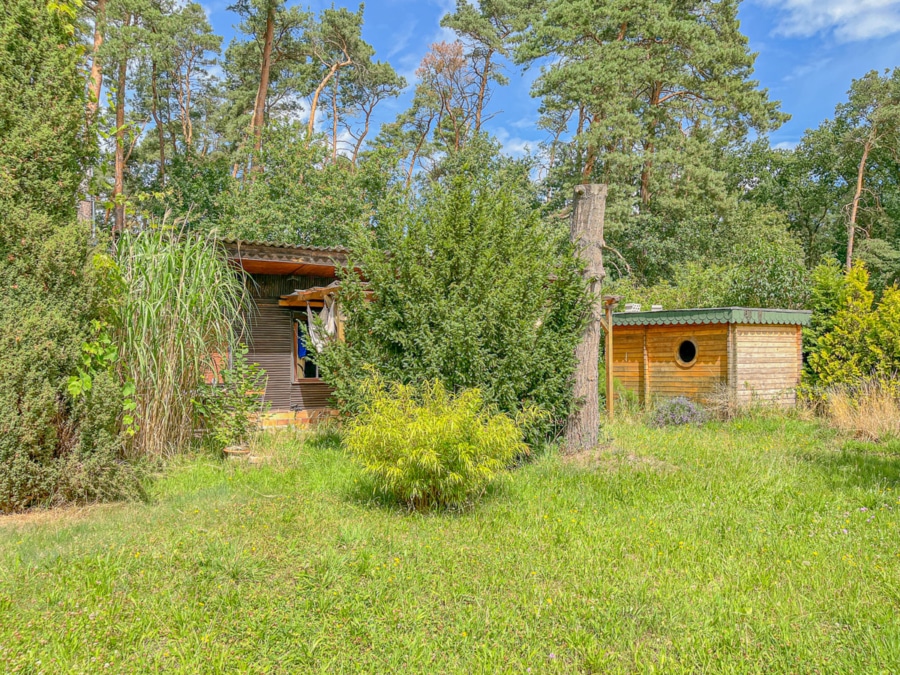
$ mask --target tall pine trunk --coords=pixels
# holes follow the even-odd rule
[[[89,135],[99,107],[99,98],[102,87],[103,72],[102,63],[99,52],[104,40],[103,29],[107,0],[97,0],[93,36],[93,43],[91,53],[91,66],[89,78],[88,99],[86,110],[86,131]],[[90,186],[90,175],[87,168],[79,186],[78,220],[82,222],[89,222],[93,216],[92,202],[86,197]]]
[[[270,1],[267,12],[265,32],[259,86],[255,101],[253,117],[251,123],[251,128],[254,135],[254,154],[258,154],[261,148],[266,102],[269,83],[274,35],[275,11],[274,6]]]
[[[868,156],[872,148],[872,139],[866,141],[858,168],[856,186],[851,208],[851,212],[848,227],[848,239],[846,255],[846,268],[848,272],[852,268],[855,234],[860,200],[864,186],[864,177]]]
[[[157,66],[155,60],[151,60],[151,85],[152,89],[151,112],[157,131],[159,147],[159,174],[161,187],[164,188],[166,180],[165,167],[165,132],[161,120],[158,102],[157,77]]]
[[[117,85],[115,112],[116,129],[115,134],[115,171],[113,195],[114,205],[114,228],[118,233],[124,229],[125,221],[125,205],[122,197],[124,189],[125,151],[124,147],[125,137],[125,111],[127,59],[123,58],[119,63]]]

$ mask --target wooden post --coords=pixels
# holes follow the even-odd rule
[[[606,408],[609,421],[612,421],[614,416],[614,379],[613,324],[613,307],[618,300],[612,297],[604,297],[606,341],[605,350],[606,390]]]
[[[567,452],[575,452],[596,447],[599,437],[599,343],[604,310],[599,301],[602,281],[605,275],[602,257],[604,218],[607,186],[599,183],[575,186],[573,214],[571,225],[571,240],[575,245],[577,253],[584,259],[586,266],[584,273],[591,299],[590,317],[581,340],[576,349],[577,366],[575,374],[574,391],[577,407],[567,421],[565,433]]]

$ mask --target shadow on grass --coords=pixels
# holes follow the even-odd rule
[[[819,453],[802,455],[805,460],[816,467],[830,482],[832,488],[839,489],[883,487],[895,488],[900,486],[900,441],[891,441],[879,444],[859,441],[846,441],[839,451],[827,454]]]
[[[482,508],[504,494],[504,484],[500,482],[489,485],[484,492],[461,505],[452,506],[436,505],[417,509],[386,492],[377,488],[373,480],[360,474],[356,481],[347,487],[343,495],[346,500],[357,505],[380,510],[401,516],[415,515],[420,516],[449,517],[463,517],[471,514],[478,508]]]

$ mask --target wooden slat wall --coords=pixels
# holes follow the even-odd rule
[[[700,399],[712,393],[723,383],[727,381],[727,323],[689,326],[648,326],[647,338],[650,378],[650,398],[668,398],[679,396]],[[693,339],[697,346],[697,359],[692,366],[682,366],[676,360],[676,350],[684,339]]]
[[[755,399],[790,405],[796,404],[796,389],[800,382],[802,363],[802,337],[800,325],[758,325],[740,324],[735,327],[735,347],[736,357],[734,386],[739,401],[748,402]]]
[[[265,397],[273,410],[289,410],[291,405],[293,333],[289,311],[278,306],[277,299],[260,298],[256,300],[257,308],[249,323],[250,333],[248,360],[257,363],[266,370],[268,378]]]
[[[643,355],[644,333],[644,327],[622,327],[614,329],[613,344],[614,378],[618,380],[625,389],[637,393],[643,401],[644,377],[644,360]]]
[[[291,309],[278,306],[279,297],[300,289],[329,284],[334,279],[314,277],[292,277],[272,275],[254,275],[251,289],[257,308],[249,320],[248,358],[266,370],[268,378],[265,400],[270,402],[272,411],[319,409],[328,408],[332,389],[323,382],[316,381],[293,383],[293,351],[295,347],[291,322]]]
[[[313,381],[291,385],[291,408],[295,410],[324,409],[330,408],[330,401],[333,389],[323,382],[317,381]]]
[[[646,402],[647,394],[652,399],[685,396],[699,399],[714,392],[728,378],[728,324],[711,324],[686,326],[626,326],[615,328],[613,344],[614,376],[626,389],[636,392],[642,402]],[[681,341],[691,338],[695,341],[698,351],[697,361],[691,366],[682,366],[676,360],[676,350]],[[646,343],[646,363],[644,356],[645,339]]]

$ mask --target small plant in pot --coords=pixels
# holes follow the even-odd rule
[[[242,343],[232,355],[230,367],[218,371],[218,382],[203,386],[201,395],[195,403],[197,411],[204,421],[207,432],[216,446],[229,456],[245,456],[249,454],[249,442],[259,426],[259,417],[267,408],[269,404],[262,401],[267,379],[265,371],[257,364],[249,362],[246,357],[248,350]]]

